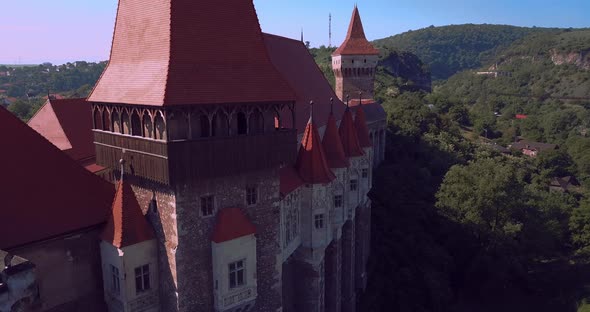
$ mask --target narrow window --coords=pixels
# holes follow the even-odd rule
[[[257,203],[258,196],[257,192],[257,188],[254,186],[250,186],[246,188],[246,201],[248,206],[256,205]]]
[[[320,229],[324,228],[324,214],[318,214],[314,216],[314,221],[315,227],[316,229]]]
[[[211,196],[205,196],[200,198],[201,204],[201,216],[206,217],[214,215],[214,197],[210,195]]]
[[[111,290],[113,294],[119,295],[120,293],[120,282],[119,269],[116,267],[112,265],[110,265],[111,271]]]
[[[350,182],[350,191],[356,191],[358,186],[358,181],[355,179],[351,179]]]
[[[245,272],[244,264],[245,260],[241,260],[229,264],[229,283],[230,289],[236,288],[245,285],[245,275],[244,270]]]
[[[135,268],[135,275],[136,289],[136,293],[139,293],[144,292],[150,290],[150,283],[149,264],[145,265]]]
[[[338,208],[342,207],[343,203],[343,196],[341,195],[335,195],[334,198],[334,207]]]
[[[241,112],[237,114],[237,134],[239,135],[243,135],[247,134],[247,122],[246,115],[242,112]]]
[[[368,170],[367,168],[363,168],[362,171],[362,178],[368,178]]]

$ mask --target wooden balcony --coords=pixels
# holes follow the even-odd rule
[[[278,167],[282,164],[291,164],[295,161],[297,149],[296,130],[280,130],[265,134],[224,137],[215,137],[192,140],[187,140],[167,142],[97,130],[94,131],[97,164],[118,170],[120,158],[125,159],[128,165],[126,174],[130,174],[164,184],[171,185],[183,184],[202,179],[234,175],[269,168]]]

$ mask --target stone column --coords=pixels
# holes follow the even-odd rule
[[[341,285],[342,269],[341,267],[342,251],[341,239],[334,239],[326,250],[325,261],[325,300],[326,312],[341,312]]]
[[[325,289],[324,282],[324,262],[322,261],[316,264],[308,262],[305,260],[298,259],[293,263],[296,267],[295,296],[295,304],[294,302],[295,311],[300,312],[324,312],[324,295]]]
[[[342,281],[341,304],[343,312],[356,312],[356,301],[354,272],[355,270],[355,237],[354,221],[348,220],[344,225],[342,231],[343,231],[342,236]]]

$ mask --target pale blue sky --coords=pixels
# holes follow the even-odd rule
[[[333,45],[339,45],[344,37],[354,3],[358,3],[368,39],[376,39],[385,37],[412,29],[453,24],[474,23],[507,24],[523,26],[556,27],[590,27],[590,0],[563,0],[559,1],[537,0],[414,0],[406,1],[376,0],[254,0],[263,31],[293,38],[299,38],[300,29],[304,29],[305,37],[313,46],[328,45],[328,14],[332,13]],[[108,59],[117,4],[117,0],[0,0],[0,41],[0,63],[38,63],[46,61],[57,63],[79,60],[95,61]]]

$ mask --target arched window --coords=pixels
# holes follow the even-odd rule
[[[131,134],[130,119],[128,113],[125,111],[123,111],[121,115],[122,131],[123,134]]]
[[[111,131],[112,127],[111,126],[111,121],[109,116],[109,112],[105,109],[102,113],[102,123],[103,127],[102,129],[106,131]]]
[[[237,115],[237,134],[239,135],[243,135],[247,134],[247,130],[248,130],[246,114],[242,112],[239,112]]]
[[[259,110],[255,110],[250,114],[249,121],[249,134],[260,134],[264,132],[264,119],[261,112]]]
[[[200,137],[204,138],[212,136],[211,135],[210,130],[212,129],[211,128],[208,116],[204,114],[201,114],[199,117],[200,131]]]
[[[154,129],[150,115],[147,113],[145,113],[143,117],[143,129],[144,137],[149,138],[154,138],[154,133],[153,131]]]
[[[169,135],[170,140],[186,140],[188,137],[188,121],[184,113],[180,112],[175,112],[169,115],[168,122],[168,127],[170,132]]]
[[[95,109],[94,114],[94,129],[102,129],[102,120],[100,111],[97,109]]]
[[[136,111],[134,111],[131,116],[131,134],[134,136],[142,136],[142,127],[138,112]]]
[[[155,118],[154,118],[155,138],[155,139],[160,140],[166,140],[166,126],[164,120],[164,119],[161,114],[162,113],[157,113]]]
[[[113,126],[112,128],[114,133],[121,133],[121,121],[118,112],[114,111],[113,111],[112,116],[112,120]]]
[[[229,126],[228,119],[226,114],[222,112],[218,112],[214,115],[213,122],[213,136],[215,136],[224,137],[229,135]]]

